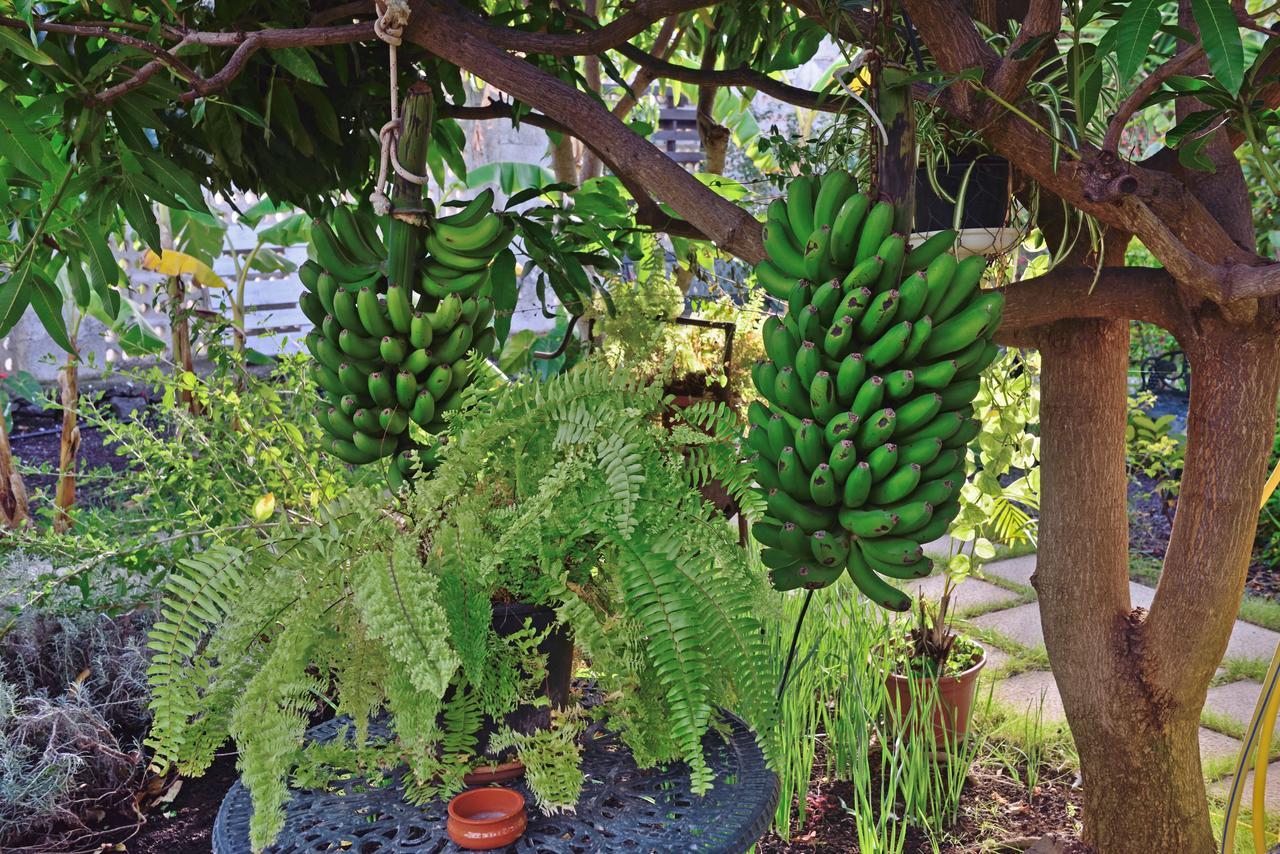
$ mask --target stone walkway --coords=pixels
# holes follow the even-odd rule
[[[996,679],[993,690],[995,700],[1013,711],[1035,713],[1038,706],[1045,724],[1066,722],[1061,699],[1053,675],[1047,670],[1039,608],[1030,580],[1036,564],[1035,554],[990,563],[984,567],[981,578],[968,578],[957,589],[953,604],[956,614],[967,621],[988,651],[987,671]],[[1238,737],[1249,725],[1262,685],[1248,678],[1226,683],[1226,670],[1219,670],[1221,681],[1208,691],[1200,735],[1201,753],[1211,791],[1221,793],[1228,787],[1241,746]],[[1280,633],[1237,620],[1224,660],[1252,660],[1264,673],[1280,640]],[[1266,799],[1268,811],[1280,812],[1280,758],[1269,766]],[[1155,592],[1152,587],[1130,582],[1132,605],[1149,607]],[[910,588],[934,599],[940,594],[944,579],[938,575]],[[926,547],[926,552],[946,554],[949,544],[944,539]],[[1280,752],[1280,724],[1273,738],[1273,756]],[[1244,804],[1248,804],[1252,789],[1252,774],[1246,787]]]

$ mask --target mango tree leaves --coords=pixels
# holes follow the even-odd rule
[[[0,153],[21,172],[36,180],[48,179],[49,173],[43,162],[44,158],[45,144],[41,139],[26,123],[18,106],[6,97],[0,94]]]
[[[1161,10],[1165,0],[1132,0],[1128,5],[1119,19],[1106,35],[1116,55],[1120,79],[1126,81],[1133,77],[1147,56],[1151,41],[1162,21]]]
[[[63,311],[63,296],[57,285],[41,271],[37,270],[30,282],[30,303],[46,331],[56,344],[68,353],[77,352],[68,332]]]
[[[1226,0],[1192,0],[1192,7],[1210,67],[1218,81],[1233,95],[1238,93],[1243,82],[1245,66],[1243,42],[1234,13]]]

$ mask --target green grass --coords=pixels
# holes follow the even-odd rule
[[[1269,662],[1261,659],[1229,657],[1223,660],[1221,667],[1226,671],[1221,675],[1215,677],[1211,684],[1216,686],[1246,679],[1261,682],[1265,679],[1269,666]]]

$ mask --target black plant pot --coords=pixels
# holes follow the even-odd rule
[[[552,706],[522,705],[505,716],[504,723],[515,731],[527,734],[550,727],[552,707],[560,710],[568,705],[573,671],[573,643],[567,628],[561,624],[547,634],[538,648],[547,659],[547,674],[542,687]],[[538,605],[494,602],[492,606],[492,629],[500,637],[507,637],[524,628],[527,619],[533,629],[541,632],[556,624],[555,612],[550,608]],[[486,720],[483,734],[486,736],[497,730],[492,721]]]
[[[962,206],[960,228],[995,230],[1005,225],[1010,199],[1008,161],[998,156],[953,154],[947,164],[936,173],[937,183],[949,196],[958,200]],[[935,194],[927,166],[917,168],[916,190],[915,232],[926,233],[953,228],[956,204]],[[970,176],[962,199],[959,194],[967,172]]]

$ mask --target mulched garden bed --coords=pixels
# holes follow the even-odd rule
[[[977,764],[971,770],[961,799],[959,815],[938,850],[946,854],[998,854],[1031,850],[1048,854],[1089,854],[1093,850],[1079,839],[1082,791],[1072,787],[1075,774],[1045,775],[1029,797],[1025,783],[1014,780],[1003,767]],[[759,854],[797,854],[804,851],[843,854],[858,852],[855,818],[846,806],[854,801],[851,783],[819,778],[808,796],[808,815],[804,826],[793,831],[790,842],[771,832],[756,847]],[[908,829],[906,854],[927,854],[935,850],[922,831]]]
[[[1176,498],[1168,502],[1156,493],[1153,480],[1140,475],[1129,480],[1130,536],[1130,548],[1132,552],[1158,559],[1163,559],[1171,535],[1173,514],[1176,507]],[[1249,566],[1246,590],[1249,594],[1276,599],[1280,597],[1280,574],[1271,566],[1255,557]]]

